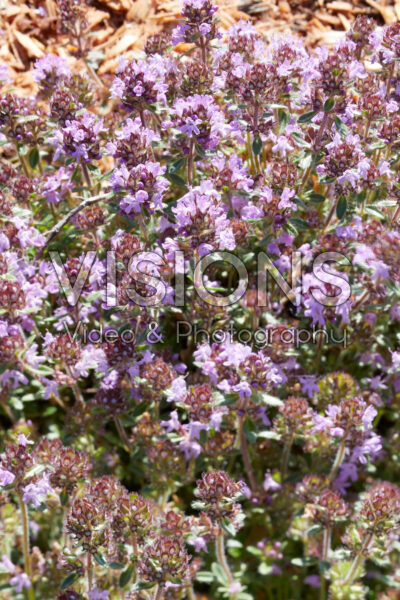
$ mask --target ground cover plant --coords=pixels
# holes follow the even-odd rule
[[[339,46],[311,51],[291,36],[279,36],[267,45],[248,22],[220,31],[217,8],[208,0],[185,0],[180,24],[170,33],[148,38],[142,59],[121,61],[113,80],[101,80],[90,57],[91,39],[86,33],[86,5],[70,0],[58,0],[58,25],[69,38],[68,53],[78,61],[47,54],[32,66],[38,95],[28,98],[18,93],[5,65],[1,66],[0,125],[1,140],[0,197],[0,598],[36,600],[301,599],[392,600],[400,597],[399,553],[400,497],[399,479],[400,307],[400,180],[398,171],[400,140],[400,24],[377,28],[374,20],[360,16]]]

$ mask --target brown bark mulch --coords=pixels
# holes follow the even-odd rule
[[[222,26],[226,29],[241,19],[252,20],[261,34],[268,38],[275,33],[289,30],[305,38],[308,44],[315,45],[323,43],[332,44],[342,37],[358,14],[364,14],[376,18],[379,24],[392,24],[400,19],[400,0],[264,0],[215,0],[220,7],[218,15]],[[87,14],[92,46],[91,60],[97,62],[99,76],[113,73],[121,55],[138,56],[147,36],[176,25],[179,15],[179,0],[93,0]],[[32,76],[28,71],[35,60],[48,53],[58,54],[72,60],[68,38],[59,34],[57,6],[55,0],[45,0],[41,2],[24,2],[20,0],[0,0],[0,63],[8,64],[17,86],[29,93],[33,85]]]

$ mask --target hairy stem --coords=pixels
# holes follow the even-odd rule
[[[239,421],[240,433],[240,441],[243,461],[246,471],[252,493],[255,494],[257,490],[257,485],[256,481],[249,456],[247,442],[245,434],[243,427],[244,423],[244,416],[242,416]]]
[[[164,588],[160,585],[158,585],[154,596],[154,600],[162,600]]]
[[[187,162],[187,173],[188,185],[191,187],[193,184],[193,158],[194,142],[192,139],[190,142],[188,159]]]
[[[147,230],[144,221],[142,213],[139,213],[138,216],[138,221],[140,228],[141,231],[145,240],[145,243],[147,247],[149,244],[149,240]]]
[[[324,528],[323,535],[322,561],[327,561],[329,557],[330,549],[331,531],[331,527],[328,526]]]
[[[65,365],[65,366],[67,373],[72,380],[74,380],[74,383],[72,383],[71,388],[74,394],[74,396],[76,400],[79,404],[84,405],[84,399],[81,391],[78,384],[76,383],[75,382],[75,378],[69,365]]]
[[[224,572],[229,583],[229,584],[233,584],[233,577],[225,555],[224,534],[222,530],[217,534],[216,543],[216,553],[218,561]]]
[[[354,559],[349,571],[344,581],[343,580],[343,585],[351,585],[355,578],[358,570],[364,560],[364,553],[368,548],[373,538],[373,533],[368,533],[365,539],[362,547],[359,552]]]
[[[248,157],[250,162],[251,171],[252,175],[256,173],[256,168],[252,147],[250,135],[250,132],[247,132],[247,140],[246,145]]]
[[[26,574],[29,578],[31,582],[31,587],[27,589],[27,594],[28,600],[35,600],[35,598],[32,579],[31,580],[32,575],[30,559],[29,529],[28,520],[28,512],[26,504],[23,502],[21,494],[19,497],[19,501],[21,513],[22,520],[23,534],[23,543],[24,565],[24,569]]]
[[[293,436],[291,436],[286,442],[284,447],[281,464],[281,484],[283,484],[286,476],[288,464],[289,462],[290,454],[293,443]]]
[[[130,443],[125,430],[119,418],[120,417],[115,417],[114,421],[119,435],[122,442],[126,451],[129,451]]]
[[[92,183],[89,171],[87,166],[85,162],[82,159],[81,163],[82,173],[84,177],[86,183],[89,189],[92,190]]]
[[[88,592],[89,596],[93,588],[94,578],[93,566],[91,553],[87,553],[87,582]]]
[[[189,579],[186,582],[186,588],[187,596],[188,600],[196,600],[196,595],[193,589],[193,587]]]
[[[78,197],[78,199],[84,200],[79,205],[75,207],[64,217],[47,233],[46,238],[46,242],[44,246],[40,249],[36,256],[36,259],[39,260],[50,243],[58,234],[69,221],[78,213],[90,205],[98,202],[103,199],[108,199],[112,197],[114,193],[110,193],[106,194],[102,194],[88,198],[84,198]]]
[[[97,74],[96,72],[87,60],[84,61],[84,62],[89,73],[98,86],[102,89],[106,91],[107,90],[108,92],[108,89]]]
[[[344,455],[346,446],[346,438],[344,438],[341,443],[338,449],[331,471],[329,475],[329,482],[332,482],[335,478],[339,468],[343,460]]]
[[[396,223],[398,217],[400,212],[400,203],[395,210],[395,211],[392,218],[392,222],[395,223]]]

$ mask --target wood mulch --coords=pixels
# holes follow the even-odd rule
[[[322,43],[333,44],[344,35],[357,15],[364,14],[376,18],[380,25],[393,23],[400,20],[400,0],[264,0],[215,0],[220,7],[218,15],[222,26],[227,28],[241,19],[253,21],[259,31],[268,39],[275,33],[290,30],[305,38],[308,44],[314,46]],[[179,0],[93,0],[87,14],[92,45],[91,59],[97,62],[99,75],[112,75],[120,57],[123,53],[133,57],[139,55],[147,35],[172,27],[176,24],[179,16]],[[20,0],[0,0],[0,62],[9,66],[17,86],[29,93],[34,85],[29,70],[35,60],[48,53],[58,54],[72,61],[68,38],[58,33],[57,22],[57,9],[55,0],[45,0],[41,2],[24,2]]]

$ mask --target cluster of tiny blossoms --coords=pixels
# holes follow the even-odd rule
[[[172,32],[150,37],[140,58],[123,57],[109,80],[95,67],[85,2],[57,0],[57,20],[63,56],[47,55],[31,64],[37,94],[27,99],[1,67],[0,114],[0,595],[3,600],[197,600],[205,597],[226,600],[329,600],[393,600],[399,597],[400,425],[400,24],[378,28],[373,20],[361,15],[336,47],[307,50],[297,38],[281,34],[268,44],[248,22],[221,30],[216,6],[209,0],[183,0],[180,22]]]

